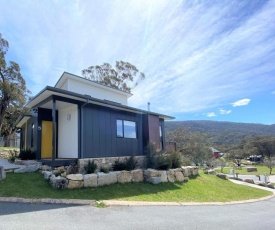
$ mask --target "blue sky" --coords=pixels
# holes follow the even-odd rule
[[[129,61],[145,73],[146,78],[133,92],[134,96],[130,98],[129,105],[143,109],[147,109],[147,102],[151,102],[151,110],[157,112],[175,116],[177,120],[213,120],[275,124],[275,1],[255,0],[180,1],[166,0],[138,0],[134,1],[118,0],[108,1],[68,0],[46,0],[34,1],[0,0],[0,33],[10,44],[8,59],[16,61],[20,65],[28,87],[34,95],[47,85],[53,86],[65,70],[81,76],[81,70],[92,65],[99,65],[105,62],[112,64],[117,60]]]

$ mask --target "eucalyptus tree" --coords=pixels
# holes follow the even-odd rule
[[[30,93],[26,86],[26,82],[21,73],[20,66],[16,62],[12,61],[6,61],[6,55],[8,51],[9,47],[8,41],[3,38],[0,32],[0,131],[2,134],[3,128],[3,124],[9,122],[4,119],[11,117],[14,113],[18,114],[18,113],[26,102],[27,98]]]
[[[116,61],[116,64],[114,68],[108,63],[105,63],[102,65],[91,66],[86,69],[82,69],[82,76],[93,81],[100,83],[104,85],[108,86],[130,93],[132,89],[136,87],[145,77],[144,73],[139,71],[137,67],[132,64],[128,62],[120,61]]]
[[[256,149],[257,154],[260,155],[264,156],[264,160],[263,164],[267,166],[269,168],[270,172],[271,175],[272,171],[272,170],[275,166],[275,137],[267,136],[263,137],[258,137],[254,138],[249,141],[249,145]]]
[[[212,160],[213,156],[211,149],[211,140],[205,134],[198,132],[191,132],[187,129],[177,129],[173,131],[168,131],[166,134],[166,140],[170,142],[175,142],[178,150],[182,153],[183,156],[189,158],[192,162],[196,164],[199,163],[201,164],[209,161]]]

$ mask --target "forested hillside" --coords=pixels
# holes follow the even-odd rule
[[[231,145],[240,143],[240,141],[258,136],[275,136],[275,124],[271,125],[256,124],[250,123],[221,122],[219,121],[208,121],[203,120],[199,121],[173,121],[165,122],[165,127],[166,131],[171,131],[175,130],[179,128],[184,129],[188,128],[192,132],[197,132],[204,133],[211,138],[213,144],[220,145]]]

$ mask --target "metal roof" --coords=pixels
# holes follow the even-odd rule
[[[83,103],[88,103],[95,104],[103,106],[131,112],[143,114],[147,114],[156,115],[166,120],[174,119],[174,117],[149,111],[139,109],[117,103],[111,101],[94,98],[88,95],[85,95],[65,90],[49,86],[47,86],[30,100],[25,106],[29,108],[35,108],[38,104],[42,102],[51,96],[54,95],[60,96],[75,100],[85,102]]]

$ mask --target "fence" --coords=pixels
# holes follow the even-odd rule
[[[19,148],[20,146],[20,137],[15,137],[17,138],[10,138],[8,142],[6,147],[12,147]],[[0,137],[0,146],[4,146],[6,141],[7,141],[7,137]]]

